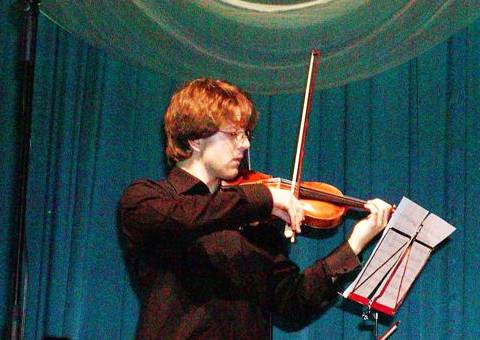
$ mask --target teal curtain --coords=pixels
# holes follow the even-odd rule
[[[16,174],[20,171],[19,146],[20,140],[20,118],[18,114],[20,107],[19,102],[20,84],[18,80],[17,53],[17,37],[19,21],[19,16],[11,7],[11,1],[8,3],[2,0],[0,4],[0,122],[0,224],[1,231],[0,236],[0,281],[0,331],[4,331],[8,318],[9,308],[9,294],[11,287],[11,271],[14,240],[16,236],[15,227],[15,216],[16,190],[18,183]]]
[[[134,179],[141,177],[161,178],[165,175],[164,142],[161,128],[163,112],[171,93],[182,81],[119,60],[77,39],[42,16],[39,27],[27,217],[28,283],[26,339],[40,339],[44,336],[67,336],[73,339],[133,339],[139,307],[124,265],[122,250],[117,231],[116,207],[123,188]],[[479,317],[480,293],[476,287],[480,237],[479,213],[480,179],[478,164],[480,157],[480,130],[478,115],[480,100],[480,24],[477,20],[445,42],[407,63],[371,78],[315,93],[304,166],[304,178],[331,182],[349,195],[362,198],[381,197],[393,203],[406,196],[455,225],[458,230],[432,256],[396,316],[402,322],[393,339],[476,339],[480,334]],[[5,260],[0,265],[0,326],[6,328],[12,242],[15,232],[13,220],[19,138],[17,42],[20,16],[12,1],[0,0],[0,55],[1,171],[1,213],[0,254]],[[271,96],[255,94],[254,99],[261,113],[252,148],[253,168],[283,177],[289,177],[302,98],[302,94],[279,94]],[[370,324],[363,322],[357,305],[340,300],[308,328],[292,332],[275,328],[274,339],[371,339]],[[315,233],[299,239],[291,248],[292,258],[304,268],[340,243],[352,228],[351,220],[334,231]],[[385,330],[391,320],[382,318],[379,331]]]
[[[265,0],[261,1],[237,0],[184,0],[168,1],[156,0],[100,1],[42,0],[42,12],[67,30],[95,45],[145,67],[182,80],[208,75],[215,78],[226,78],[251,92],[275,94],[301,92],[305,83],[305,70],[310,49],[317,48],[322,54],[316,88],[338,87],[352,81],[364,79],[405,62],[443,41],[480,15],[480,3],[476,0],[396,0],[380,1],[338,0]]]

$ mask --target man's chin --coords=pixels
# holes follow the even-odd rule
[[[237,169],[233,169],[224,174],[223,178],[222,179],[226,181],[230,181],[234,179],[238,176],[239,172],[238,167]]]

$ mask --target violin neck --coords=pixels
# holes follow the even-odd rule
[[[324,191],[314,190],[304,186],[300,186],[299,195],[300,193],[300,198],[318,200],[342,206],[359,211],[368,212],[370,211],[363,206],[368,203],[364,200],[352,197],[330,193]],[[277,178],[273,178],[271,182],[280,182],[286,185],[291,185],[291,182],[286,180]]]
[[[342,206],[359,211],[369,212],[369,210],[364,207],[366,201],[359,199],[347,196],[338,195],[330,193],[324,192],[320,192],[306,188],[300,187],[300,197],[307,199],[313,199],[331,203],[337,205]]]

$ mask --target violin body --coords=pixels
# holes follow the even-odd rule
[[[326,229],[333,228],[340,224],[345,213],[351,208],[363,211],[369,211],[362,206],[367,202],[344,196],[340,190],[330,184],[318,182],[301,182],[299,190],[299,199],[303,205],[305,217],[304,224],[313,228]],[[240,173],[238,177],[232,181],[226,182],[221,186],[226,187],[242,185],[262,184],[268,187],[272,187],[284,190],[291,191],[291,182],[280,178],[274,178],[268,175],[253,171],[246,171]]]
[[[300,200],[303,205],[305,217],[304,223],[310,227],[326,229],[333,228],[339,225],[342,221],[343,217],[347,211],[349,207],[337,205],[336,204],[320,200],[308,199],[304,199],[300,194]],[[341,191],[335,187],[329,184],[320,182],[301,182],[301,187],[309,188],[318,192],[333,194],[341,196],[343,195]]]

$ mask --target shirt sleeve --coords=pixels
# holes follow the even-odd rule
[[[142,234],[161,236],[176,236],[188,234],[199,235],[241,224],[268,218],[274,205],[269,189],[262,185],[253,185],[243,188],[237,187],[227,190],[220,190],[214,193],[198,194],[177,194],[163,182],[139,181],[130,186],[124,193],[120,202],[120,217],[123,228],[129,236],[138,236]]]
[[[336,283],[338,279],[346,274],[351,272],[360,266],[360,261],[346,241],[324,258],[315,262],[313,265],[300,272],[298,266],[282,255],[276,256],[272,284],[273,296],[274,296],[272,308],[274,312],[281,316],[294,321],[307,321],[324,310],[338,295],[339,287]]]

